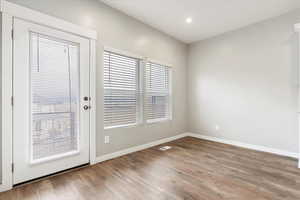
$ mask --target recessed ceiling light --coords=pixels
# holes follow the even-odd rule
[[[192,21],[192,18],[188,17],[187,19],[186,17],[186,23],[188,23],[188,24],[192,23],[193,19]]]

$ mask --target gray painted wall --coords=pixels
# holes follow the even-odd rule
[[[300,10],[241,29],[190,45],[189,50],[188,85],[188,103],[189,131],[205,135],[273,148],[294,152],[298,152],[298,134],[297,101],[298,93],[297,89],[298,71],[297,36],[293,29],[294,24],[300,22]],[[218,125],[220,130],[215,130]]]
[[[150,142],[163,138],[177,135],[187,131],[187,116],[186,112],[187,98],[186,90],[187,60],[187,45],[176,40],[142,23],[115,10],[96,0],[50,0],[46,1],[36,0],[8,0],[11,2],[16,3],[71,22],[77,24],[89,27],[98,31],[99,36],[99,40],[97,44],[97,137],[97,156],[118,151],[123,149]],[[121,50],[130,52],[168,63],[173,64],[173,86],[174,90],[173,103],[173,121],[131,128],[113,129],[103,132],[103,91],[102,76],[103,78],[102,50],[102,46],[106,46]],[[110,135],[111,144],[104,144],[103,140],[104,136],[104,135]]]

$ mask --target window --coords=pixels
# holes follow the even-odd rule
[[[110,128],[124,126],[135,125],[137,124],[138,116],[138,75],[139,60],[137,59],[121,55],[112,52],[106,51],[104,53],[104,128]]]
[[[145,120],[148,122],[152,122],[170,119],[170,89],[169,85],[170,71],[169,67],[162,65],[150,62],[146,63],[145,76],[145,84],[146,82],[145,99],[144,108]]]
[[[48,36],[32,32],[30,34],[30,41],[31,87],[31,118],[32,122],[31,143],[31,162],[33,162],[50,157],[79,151],[79,110],[79,44],[71,43]]]
[[[169,67],[151,62],[141,62],[141,59],[131,57],[105,50],[104,53],[104,127],[105,129],[135,125],[146,122],[147,123],[151,123],[171,119],[171,104],[170,83],[171,71]]]

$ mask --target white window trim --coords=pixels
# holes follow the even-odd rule
[[[163,122],[172,121],[173,119],[173,72],[173,64],[150,58],[146,58],[145,60],[146,64],[148,62],[150,62],[158,64],[169,67],[170,68],[169,81],[169,97],[170,95],[169,102],[169,116],[166,118],[156,119],[152,120],[148,120],[147,123],[154,123]]]
[[[137,79],[137,83],[138,89],[137,89],[139,92],[140,88],[139,75],[143,58],[140,56],[136,54],[129,52],[115,49],[110,47],[104,46],[103,50],[102,63],[103,65],[104,61],[104,51],[109,52],[123,56],[131,58],[138,60],[138,63],[136,71],[137,71],[136,77]],[[103,122],[103,129],[106,130],[114,129],[119,128],[126,128],[135,127],[139,125],[140,125],[140,115],[136,115],[136,119],[137,119],[136,123],[126,124],[111,126],[107,126],[107,128],[104,124],[104,119]],[[103,90],[108,89],[121,89],[112,87],[105,88],[103,87]],[[104,94],[102,97],[102,101],[103,109],[104,111]],[[137,104],[137,109],[140,109],[139,104]],[[137,90],[129,89],[127,90],[131,91],[135,91]],[[103,70],[102,76],[104,75],[104,71]],[[103,85],[104,87],[104,78],[103,80]],[[103,67],[104,69],[104,64]],[[139,99],[139,96],[138,97]]]
[[[148,58],[147,57],[143,59],[147,62],[150,62],[161,65],[166,66],[172,69],[172,66],[174,66],[170,63],[164,62],[159,60]]]
[[[104,51],[106,51],[118,54],[129,57],[141,60],[145,59],[144,58],[144,57],[134,53],[126,51],[121,50],[106,46],[104,46]]]
[[[44,158],[42,158],[34,160],[30,159],[30,165],[33,166],[38,164],[47,163],[47,162],[56,160],[61,159],[63,158],[72,156],[80,154],[80,151],[78,150],[74,150],[76,151],[72,151],[56,155],[51,156]]]
[[[173,71],[172,67],[168,67],[170,68],[169,75],[169,84],[170,82],[169,87],[169,120],[171,120],[172,122],[173,118]]]
[[[90,111],[90,163],[92,164],[96,163],[96,87],[96,48],[97,32],[86,28],[33,10],[8,2],[4,0],[0,0],[0,10],[2,17],[2,35],[1,39],[2,55],[2,111],[2,150],[2,183],[0,183],[0,192],[6,191],[12,189],[13,183],[13,175],[12,170],[13,156],[12,152],[13,146],[12,140],[13,132],[12,128],[13,126],[13,122],[12,118],[13,112],[11,103],[11,99],[13,95],[12,88],[13,81],[12,76],[13,63],[12,62],[13,56],[12,49],[12,43],[13,43],[11,35],[13,27],[13,18],[15,17],[38,24],[59,30],[90,39],[90,93],[91,99],[90,104],[92,109]]]
[[[104,130],[107,130],[119,128],[128,128],[135,127],[139,124],[138,123],[134,123],[132,124],[128,124],[122,125],[112,126],[104,127]]]
[[[143,100],[141,101],[143,102],[138,105],[140,110],[138,119],[137,123],[131,124],[127,124],[114,126],[106,127],[105,127],[103,123],[103,129],[106,130],[114,129],[119,128],[128,128],[140,126],[149,124],[160,123],[171,121],[173,120],[173,91],[172,87],[173,83],[173,71],[172,64],[153,59],[143,56],[127,51],[121,50],[107,46],[103,46],[103,52],[106,51],[133,58],[138,59],[140,60],[138,73],[139,79],[139,92],[140,92],[139,96],[139,100]],[[170,85],[169,86],[169,116],[165,118],[154,119],[150,120],[144,119],[145,118],[144,113],[144,93],[146,90],[144,81],[144,77],[145,67],[148,61],[149,62],[150,62],[162,65],[167,67],[170,68],[169,81]],[[103,98],[104,100],[104,95]]]
[[[145,87],[144,78],[145,64],[145,60],[140,59],[142,60],[140,60],[139,72],[138,77],[139,75],[139,102],[139,119],[138,124],[141,125],[145,123],[143,117],[144,119],[144,95]]]
[[[168,63],[153,59],[149,58],[145,58],[144,60],[145,64],[148,62],[149,62],[162,65],[167,67],[170,69],[169,74],[169,94],[169,115],[167,118],[163,118],[148,120],[144,120],[144,123],[152,124],[155,123],[172,121],[173,119],[173,71],[172,64]],[[146,90],[145,87],[144,90]]]
[[[171,119],[169,118],[158,118],[156,119],[146,120],[148,124],[159,123],[157,122],[171,121]]]

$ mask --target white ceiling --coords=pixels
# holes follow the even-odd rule
[[[189,43],[204,39],[254,23],[283,14],[300,7],[300,0],[100,0],[105,3],[123,12],[172,36],[184,42]],[[188,17],[192,17],[193,21],[191,24],[187,24],[184,20]]]

